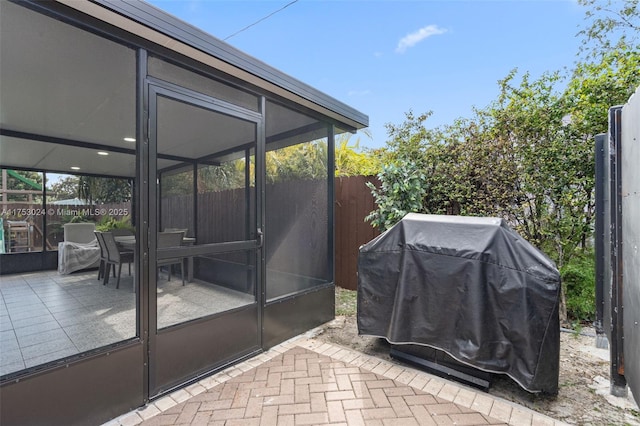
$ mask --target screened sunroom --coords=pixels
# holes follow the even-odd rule
[[[0,424],[96,424],[142,405],[196,379],[245,359],[334,317],[333,169],[334,136],[368,126],[367,116],[143,2],[62,1],[0,1],[0,152],[2,225],[0,255],[1,330],[0,368]]]

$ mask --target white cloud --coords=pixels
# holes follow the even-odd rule
[[[365,96],[371,94],[371,90],[367,89],[363,90],[351,90],[348,92],[348,96]]]
[[[199,0],[192,0],[187,3],[187,7],[189,11],[189,12],[194,13],[199,12],[201,8],[201,1]]]
[[[441,28],[436,25],[429,25],[407,35],[400,40],[396,49],[396,53],[404,53],[408,48],[412,47],[421,41],[431,36],[443,34],[448,30]]]

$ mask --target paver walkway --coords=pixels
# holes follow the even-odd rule
[[[218,425],[222,426],[247,425],[407,425],[558,425],[562,423],[517,405],[410,368],[312,339],[300,338],[277,347],[263,354],[153,402],[147,406],[111,421],[106,425]]]

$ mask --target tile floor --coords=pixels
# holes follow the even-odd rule
[[[134,278],[123,272],[119,289],[115,289],[115,281],[113,277],[105,287],[97,279],[97,270],[61,275],[56,271],[0,276],[0,375],[4,375],[134,337],[136,332],[136,295],[133,291]],[[183,287],[180,279],[166,280],[166,273],[161,273],[158,294],[158,323],[160,328],[241,306],[253,302],[253,296],[200,282],[192,282]]]
[[[133,411],[108,422],[103,426],[145,425],[225,425],[359,425],[488,425],[505,424],[522,426],[559,425],[563,423],[507,401],[400,364],[386,361],[303,336],[299,336],[260,355],[152,402],[143,408]]]

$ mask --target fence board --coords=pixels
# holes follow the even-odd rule
[[[265,234],[267,269],[276,271],[324,280],[330,280],[328,268],[328,225],[327,180],[292,180],[267,185],[266,192],[266,213]]]
[[[324,232],[322,224],[326,219],[326,210],[318,195],[326,193],[326,188],[313,181],[291,181],[268,186],[266,235],[268,247],[268,261],[271,268],[288,271],[299,269],[315,276],[323,276],[324,256],[298,256],[302,241],[315,247],[319,252],[323,251]],[[380,233],[363,220],[376,206],[366,182],[378,183],[375,177],[354,176],[335,179],[336,194],[335,207],[335,283],[340,287],[355,290],[357,286],[357,259],[359,247],[377,236]],[[246,218],[243,207],[243,190],[232,190],[198,195],[198,208],[200,212],[198,224],[198,243],[242,240],[242,235],[229,234],[243,229]],[[192,220],[193,214],[186,206],[190,206],[192,198],[188,196],[162,198],[162,222],[165,227],[188,227],[193,233]],[[286,246],[281,246],[280,237],[288,235]],[[285,265],[289,261],[300,265]]]
[[[353,290],[357,289],[357,260],[359,247],[377,236],[379,232],[363,219],[375,208],[375,202],[365,182],[372,182],[377,185],[378,181],[375,177],[355,176],[335,179],[336,201],[335,214],[336,240],[335,283],[340,287]]]

